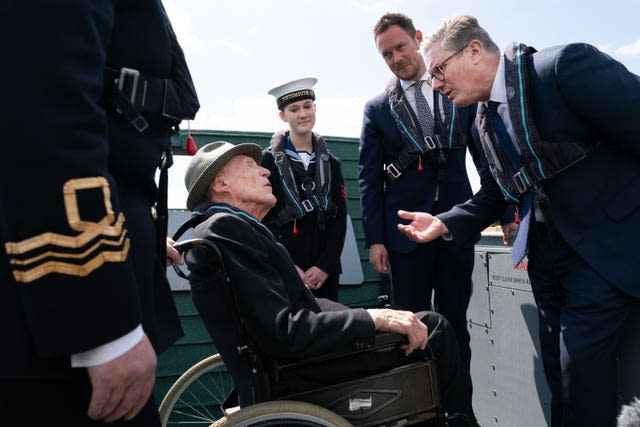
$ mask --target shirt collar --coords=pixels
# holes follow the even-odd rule
[[[404,80],[400,79],[401,88],[405,91],[415,83],[417,82],[413,80]],[[421,78],[418,80],[424,80],[426,84],[427,77],[426,79],[427,73],[425,72]],[[423,87],[425,86],[423,83]]]
[[[507,101],[506,85],[505,68],[505,63],[504,56],[500,55],[499,63],[491,90],[490,96],[490,100],[500,103],[506,103]]]

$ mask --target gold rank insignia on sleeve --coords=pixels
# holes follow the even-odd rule
[[[114,214],[111,203],[109,184],[104,177],[91,177],[68,180],[63,187],[64,203],[69,226],[80,234],[70,236],[48,232],[17,242],[6,242],[5,248],[13,268],[13,275],[18,282],[29,283],[49,274],[54,273],[84,277],[107,262],[123,262],[127,257],[130,243],[124,223],[125,219],[124,213]],[[101,189],[104,202],[105,215],[99,222],[81,220],[77,196],[78,190]]]

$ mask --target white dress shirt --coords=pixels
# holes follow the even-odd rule
[[[133,348],[136,344],[142,340],[143,336],[143,330],[142,325],[138,325],[134,330],[115,340],[90,350],[80,353],[71,355],[71,366],[75,368],[82,367],[90,367],[108,362],[120,356]]]
[[[409,79],[409,81],[400,79],[400,83],[406,98],[417,117],[416,92],[416,86],[413,84],[417,82]],[[432,116],[434,113],[434,98],[433,89],[426,81],[427,72],[418,80],[425,80],[421,88],[430,109]],[[438,201],[439,192],[439,188],[436,188],[436,191],[434,201]],[[434,122],[435,124],[435,117]]]

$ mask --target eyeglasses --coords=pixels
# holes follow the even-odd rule
[[[434,79],[443,82],[445,81],[445,73],[447,62],[459,53],[461,53],[468,45],[468,44],[448,57],[438,65],[432,68],[429,72],[430,76],[428,77],[427,82],[431,87]]]

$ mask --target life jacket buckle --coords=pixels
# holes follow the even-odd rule
[[[303,207],[307,213],[313,211],[314,209],[314,208],[313,204],[310,199],[306,199],[301,202]]]
[[[137,96],[138,82],[140,77],[140,73],[138,70],[124,67],[120,68],[120,73],[119,78],[115,79],[115,83],[119,91],[127,98],[128,98],[131,104],[135,104],[136,94]]]
[[[428,149],[433,150],[436,148],[436,143],[433,137],[429,136],[425,136],[424,139],[426,145]]]
[[[397,179],[402,173],[402,171],[397,167],[395,163],[391,163],[386,166],[386,171],[389,176],[393,179]]]
[[[526,192],[528,188],[524,174],[520,171],[519,171],[513,175],[513,180],[516,186],[516,188],[519,194],[522,194]]]
[[[314,181],[307,181],[309,182],[304,182],[301,184],[301,188],[306,191],[314,191],[316,187],[316,185]],[[306,184],[310,184],[309,187],[311,188],[306,188]]]

